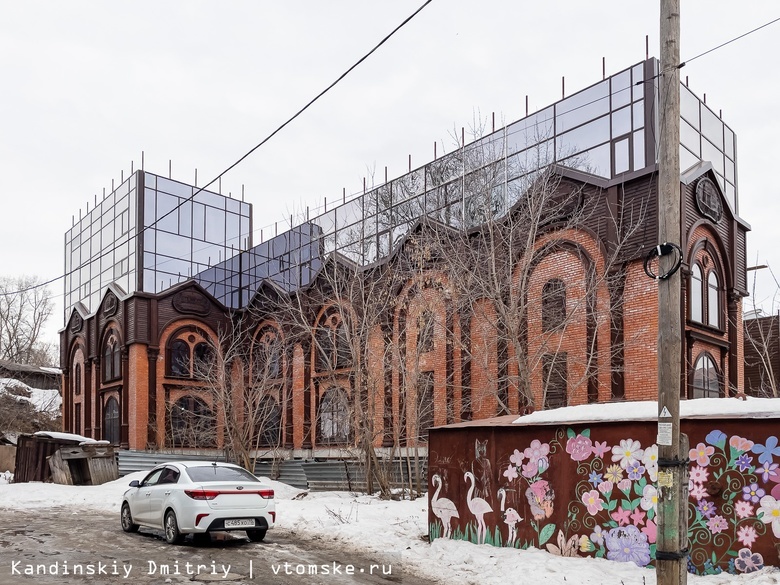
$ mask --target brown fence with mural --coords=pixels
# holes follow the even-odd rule
[[[562,556],[588,556],[652,566],[655,558],[658,457],[655,421],[564,423],[527,426],[513,424],[514,416],[431,429],[429,443],[429,538],[450,538],[505,547],[536,547]],[[689,436],[689,571],[697,574],[748,573],[767,565],[777,565],[780,536],[780,419],[711,418],[682,420],[682,431]]]

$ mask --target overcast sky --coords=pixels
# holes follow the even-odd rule
[[[170,159],[173,178],[192,183],[197,167],[199,186],[219,174],[340,75],[418,7],[425,0],[169,1],[80,2],[0,0],[0,190],[4,220],[0,236],[0,275],[34,274],[49,280],[63,274],[63,234],[93,197],[140,165],[143,150],[146,170],[167,176]],[[495,112],[497,120],[510,122],[525,116],[525,95],[533,112],[560,99],[563,76],[567,95],[601,80],[603,56],[608,75],[645,59],[645,35],[649,36],[650,56],[658,56],[658,2],[598,1],[519,2],[515,0],[436,0],[319,102],[229,174],[222,182],[222,192],[240,196],[242,185],[254,211],[256,230],[301,210],[362,190],[363,177],[374,171],[379,182],[387,165],[390,179],[405,173],[410,154],[414,168],[431,160],[435,141],[440,151],[453,149],[453,133]],[[780,276],[780,251],[777,246],[778,190],[774,175],[780,124],[776,62],[780,52],[780,22],[687,64],[680,73],[737,134],[740,216],[749,223],[748,265],[768,263]],[[686,60],[780,16],[777,2],[702,1],[682,3],[682,60]],[[767,306],[776,289],[768,270],[758,271],[758,301]],[[50,285],[58,304],[50,335],[62,326],[62,280]]]

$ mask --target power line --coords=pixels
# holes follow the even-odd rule
[[[756,28],[731,39],[721,44],[680,63],[677,68],[682,68],[688,63],[736,41],[779,21],[780,21],[780,17],[779,17]]]
[[[426,0],[420,7],[396,27],[381,40],[367,53],[351,66],[335,80],[272,132],[208,183],[196,191],[188,198],[183,200],[169,211],[128,238],[127,242],[132,241],[166,217],[177,211],[181,206],[190,201],[197,195],[216,182],[242,162],[302,114],[311,106],[328,92],[383,45],[396,33],[421,12],[432,0]],[[32,286],[14,291],[0,292],[4,296],[19,294],[51,284],[105,256],[116,249],[116,242],[112,248],[105,251],[74,268],[67,273]],[[680,63],[676,68],[682,68],[688,63],[773,24],[780,21],[779,17],[731,39]],[[575,107],[563,113],[580,109],[609,97],[605,96]],[[637,83],[640,84],[649,82],[662,74],[662,72],[655,76]],[[631,87],[622,89],[618,93],[629,90]]]
[[[138,237],[166,217],[177,211],[181,206],[190,201],[197,195],[215,183],[222,177],[238,165],[282,130],[291,123],[359,66],[434,0],[426,0],[423,4],[382,39],[367,53],[346,70],[340,76],[267,136],[208,183],[193,193],[189,198],[185,199],[165,214],[159,217],[152,223],[144,227],[139,231],[127,239],[128,243]],[[4,292],[4,296],[18,294],[48,285],[63,279],[68,275],[113,252],[116,248],[116,242],[113,247],[81,264],[67,273],[41,283],[20,290]]]

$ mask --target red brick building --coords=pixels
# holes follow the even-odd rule
[[[534,409],[598,402],[651,399],[657,395],[657,285],[643,270],[644,259],[657,244],[657,170],[654,139],[657,61],[650,59],[326,212],[253,247],[250,205],[139,171],[66,234],[66,255],[73,267],[66,285],[67,315],[61,338],[65,429],[137,449],[169,447],[222,448],[236,423],[258,414],[263,421],[245,439],[264,453],[289,451],[299,456],[341,455],[358,441],[370,440],[377,447],[424,445],[426,427]],[[681,205],[684,300],[683,397],[728,396],[743,389],[742,298],[747,295],[745,255],[747,225],[738,217],[735,134],[687,89],[683,87]],[[214,379],[221,379],[222,394],[213,392]],[[202,365],[219,365],[207,375]]]

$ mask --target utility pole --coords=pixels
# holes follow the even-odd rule
[[[679,409],[682,366],[681,274],[678,268],[682,258],[681,243],[681,214],[679,150],[680,140],[680,0],[661,0],[660,27],[660,66],[659,89],[660,138],[659,151],[659,215],[658,280],[658,433],[657,442],[659,450],[657,543],[656,562],[658,585],[677,585],[687,583],[687,437],[680,434],[680,414]]]

